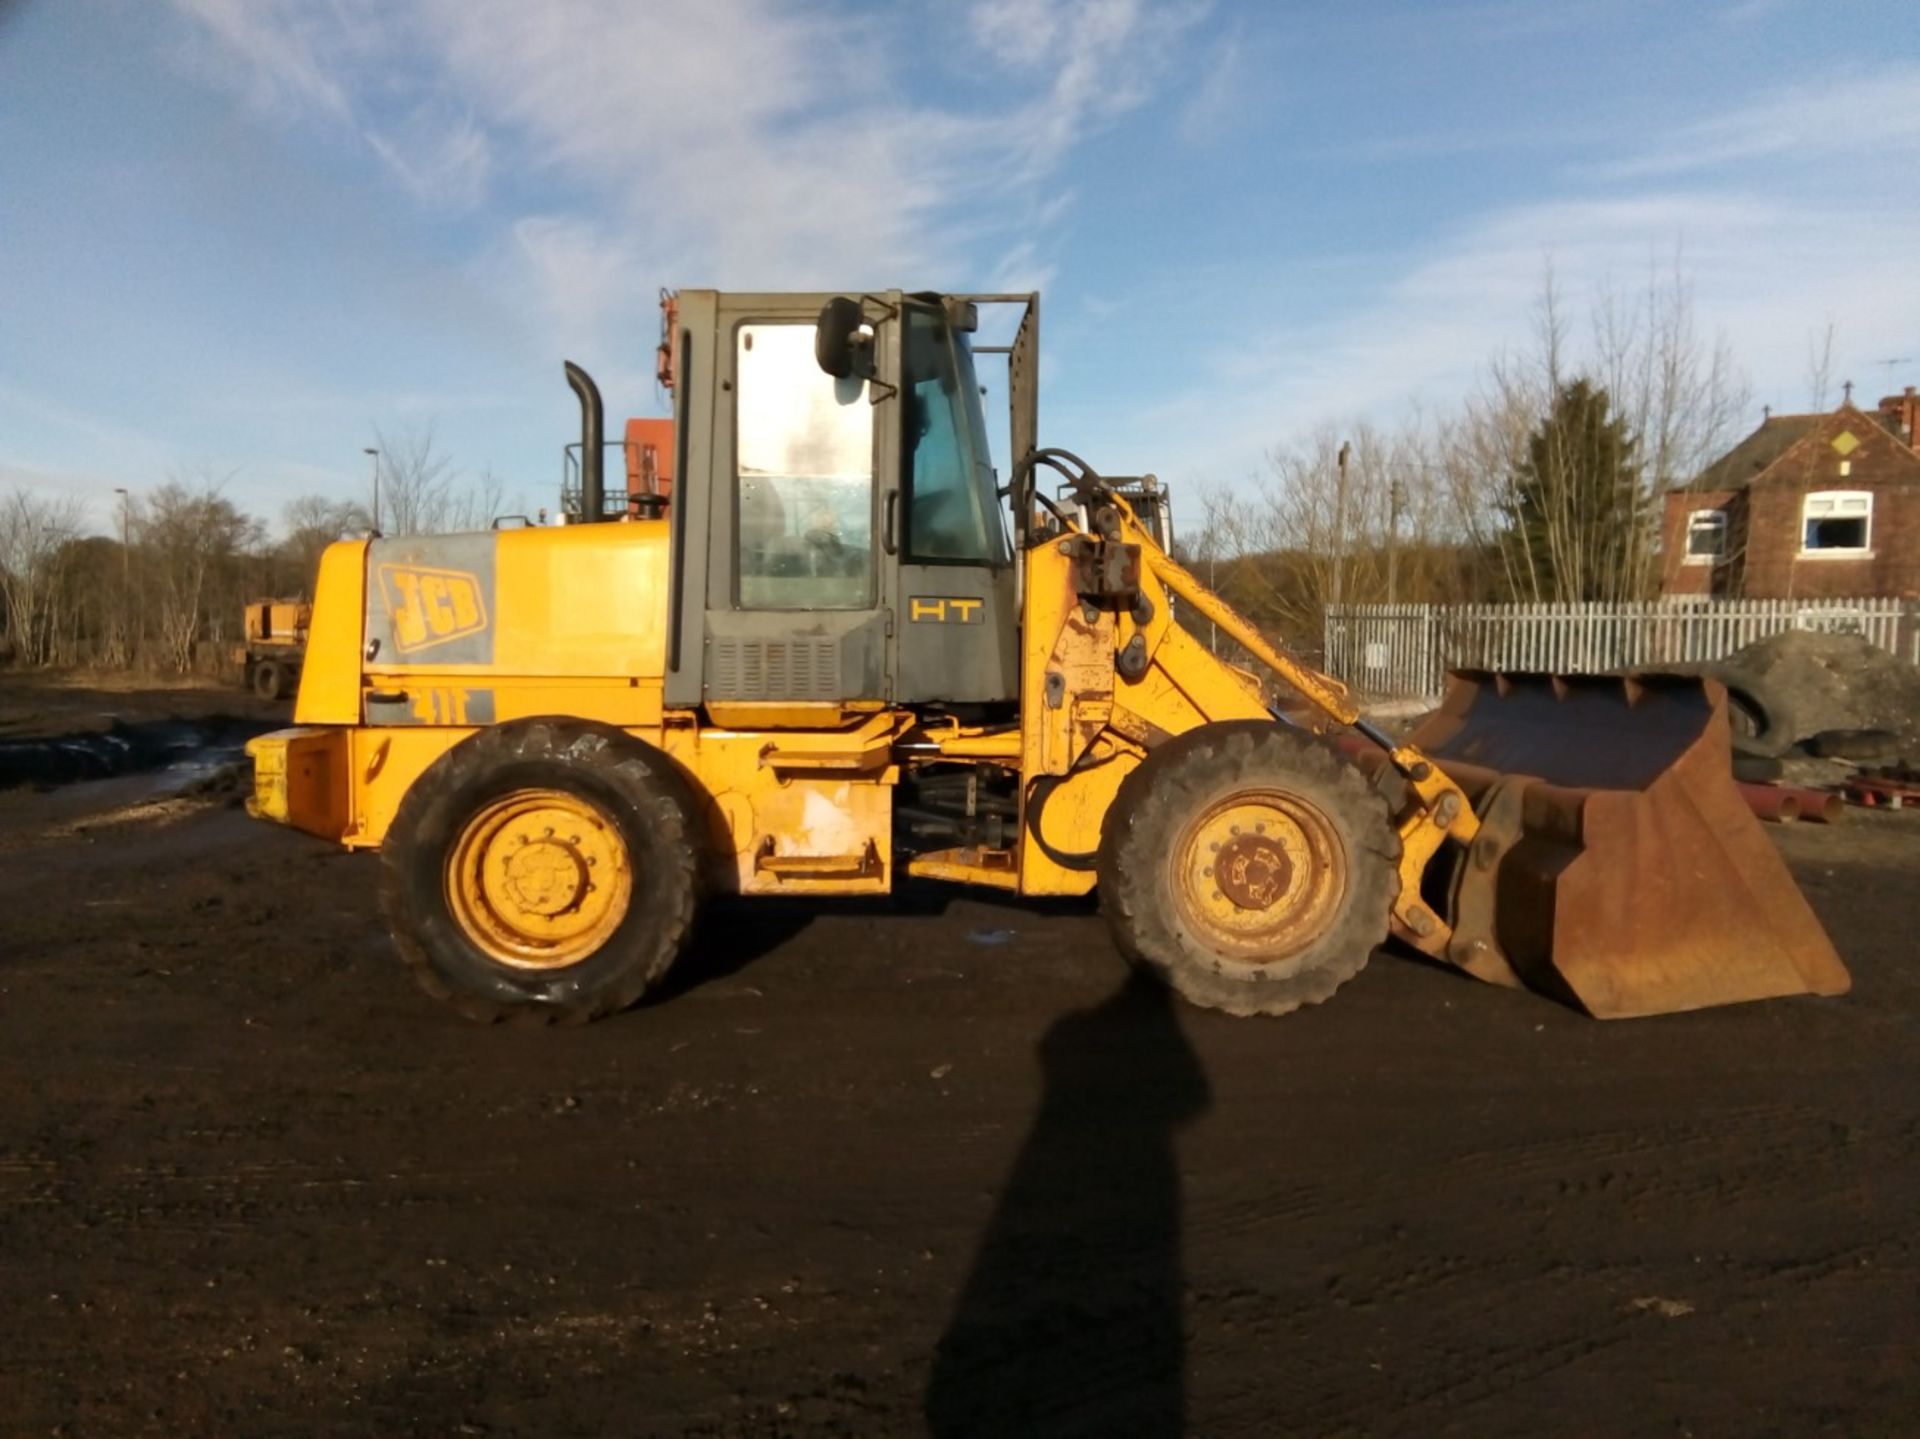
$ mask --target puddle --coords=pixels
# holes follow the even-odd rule
[[[137,774],[145,781],[141,792],[151,795],[172,794],[239,760],[246,740],[268,726],[224,717],[193,721],[171,720],[116,726],[102,732],[0,742],[0,789],[25,786],[41,789],[95,782]]]
[[[230,736],[189,749],[172,751],[175,757],[154,767],[116,775],[58,783],[16,784],[0,791],[0,853],[191,810],[206,804],[237,803],[247,787],[242,737]]]
[[[244,761],[244,739],[205,745],[157,769],[138,776],[141,783],[143,797],[156,798],[179,794],[219,775],[221,771]]]

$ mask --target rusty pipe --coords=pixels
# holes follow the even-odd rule
[[[1845,797],[1837,791],[1823,790],[1800,786],[1779,786],[1797,801],[1800,819],[1808,822],[1828,824],[1839,822],[1845,815]]]
[[[1737,786],[1743,798],[1755,815],[1763,820],[1779,823],[1793,822],[1801,816],[1801,805],[1796,792],[1787,787],[1766,783],[1739,782]]]

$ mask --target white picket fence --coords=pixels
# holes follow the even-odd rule
[[[1893,653],[1920,664],[1920,605],[1901,599],[1739,600],[1668,598],[1642,602],[1456,605],[1329,605],[1324,614],[1324,664],[1329,672],[1366,696],[1438,698],[1447,669],[1459,667],[1570,673],[1589,673],[1719,659],[1763,637],[1795,628],[1855,633]]]

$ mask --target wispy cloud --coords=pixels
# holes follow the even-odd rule
[[[660,280],[769,288],[885,282],[916,274],[944,282],[1031,282],[1052,276],[1051,237],[1063,219],[1051,183],[1075,145],[1154,95],[1207,6],[1195,0],[979,0],[966,13],[962,35],[994,73],[991,101],[934,103],[904,99],[887,77],[900,72],[902,31],[874,18],[758,0],[728,3],[527,5],[520,0],[417,0],[401,6],[342,0],[322,8],[287,0],[176,0],[237,65],[238,83],[252,101],[283,117],[355,130],[417,203],[458,210],[486,204],[489,229],[474,262],[560,344],[593,346],[632,333]]]
[[[1177,126],[1182,138],[1193,144],[1209,143],[1231,133],[1239,116],[1249,107],[1247,76],[1249,63],[1244,24],[1237,23],[1218,39],[1198,61],[1198,73],[1178,113]]]
[[[14,385],[0,383],[0,430],[8,416],[16,416],[117,457],[149,458],[166,452],[166,447],[152,435],[102,417],[97,411],[85,410]]]
[[[427,104],[416,108],[392,137],[372,130],[365,131],[367,142],[418,202],[435,208],[464,209],[480,204],[487,192],[493,153],[488,137],[469,115],[444,114],[438,106]]]
[[[1635,0],[1558,0],[1544,4],[1537,0],[1477,0],[1473,3],[1449,7],[1446,23],[1471,33],[1484,42],[1497,43],[1531,40],[1594,26],[1615,12],[1631,7]]]
[[[118,513],[114,479],[73,470],[47,468],[19,463],[0,457],[0,494],[21,488],[49,498],[80,497],[92,525],[104,530],[113,524]]]
[[[1855,68],[1834,72],[1765,100],[1684,127],[1667,140],[1594,171],[1600,179],[1627,180],[1671,176],[1754,161],[1856,152],[1864,145],[1885,156],[1920,154],[1920,63],[1903,61],[1870,70]]]
[[[1386,164],[1458,159],[1476,155],[1563,150],[1588,147],[1611,137],[1599,129],[1547,124],[1529,124],[1500,128],[1444,130],[1385,135],[1355,140],[1349,151],[1360,162]]]
[[[1210,8],[1199,0],[1153,5],[1144,0],[977,0],[970,14],[974,36],[983,50],[1006,69],[1053,76],[1043,95],[1016,110],[1008,133],[1030,176],[1050,171],[1089,128],[1129,111],[1145,100],[1177,54],[1180,40]]]
[[[1796,4],[1800,0],[1735,0],[1720,11],[1718,17],[1722,23],[1736,26],[1750,24],[1770,17]]]
[[[322,55],[322,38],[329,18],[311,9],[255,4],[247,0],[175,0],[181,9],[200,23],[239,68],[225,72],[237,77],[248,97],[261,109],[288,114],[313,109],[341,121],[350,118],[353,108],[345,89],[328,74]]]

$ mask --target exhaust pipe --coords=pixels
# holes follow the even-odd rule
[[[604,519],[603,441],[604,413],[600,394],[595,383],[583,368],[567,360],[564,365],[567,381],[580,400],[582,416],[581,441],[581,496],[582,522],[595,523]]]

